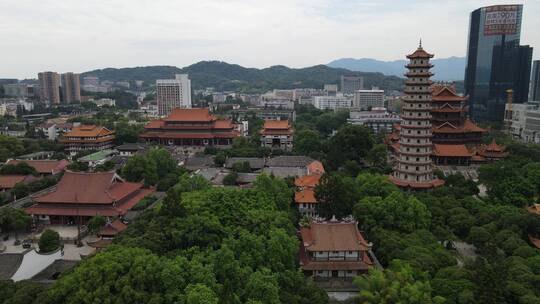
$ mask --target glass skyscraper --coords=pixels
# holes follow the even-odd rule
[[[540,60],[535,60],[533,63],[531,83],[530,101],[540,101]]]
[[[531,63],[532,59],[532,48],[528,46],[520,46],[520,36],[523,5],[497,5],[477,9],[471,13],[470,20],[468,43],[467,64],[465,74],[465,93],[470,96],[470,112],[474,120],[481,121],[503,122],[505,104],[507,100],[507,90],[513,89],[513,102],[518,103],[526,102],[528,98]]]

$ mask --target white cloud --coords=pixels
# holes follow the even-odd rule
[[[227,0],[169,1],[165,0],[55,1],[50,0],[18,1],[0,0],[0,38],[2,50],[0,54],[0,77],[34,77],[40,70],[71,71],[80,72],[96,68],[152,65],[156,64],[184,66],[203,60],[221,60],[250,67],[263,67],[280,64],[296,67],[325,63],[341,57],[368,57],[387,60],[399,59],[416,47],[418,39],[422,37],[425,47],[439,57],[464,56],[466,49],[469,13],[478,7],[499,3],[525,3],[522,30],[522,43],[540,47],[540,35],[536,31],[540,26],[540,3],[536,1],[440,1],[418,0],[414,1],[336,0]]]

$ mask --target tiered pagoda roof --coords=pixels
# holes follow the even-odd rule
[[[457,125],[457,126],[449,122],[445,122],[439,126],[433,127],[433,133],[465,133],[476,132],[483,133],[487,132],[487,130],[479,127],[473,122],[470,119],[466,118],[461,126]]]
[[[488,159],[495,160],[504,158],[508,156],[508,152],[506,152],[506,148],[504,145],[500,145],[496,143],[495,139],[493,139],[491,143],[487,145],[480,145],[478,149],[477,154]]]

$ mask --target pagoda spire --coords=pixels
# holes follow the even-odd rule
[[[420,37],[419,42],[419,47],[417,48],[422,49],[422,40]]]

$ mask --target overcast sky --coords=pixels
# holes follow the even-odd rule
[[[158,65],[172,65],[183,67],[202,60],[220,60],[245,66],[262,68],[274,65],[301,67],[327,63],[335,59],[346,57],[388,60],[402,59],[405,54],[415,49],[421,36],[425,48],[439,58],[466,55],[469,15],[474,9],[487,5],[520,3],[524,4],[521,43],[536,47],[534,58],[540,58],[540,0],[525,1],[421,0],[232,0],[130,0],[68,1],[54,0],[0,0],[0,77],[35,78],[38,72],[46,70],[82,72],[98,68]]]

